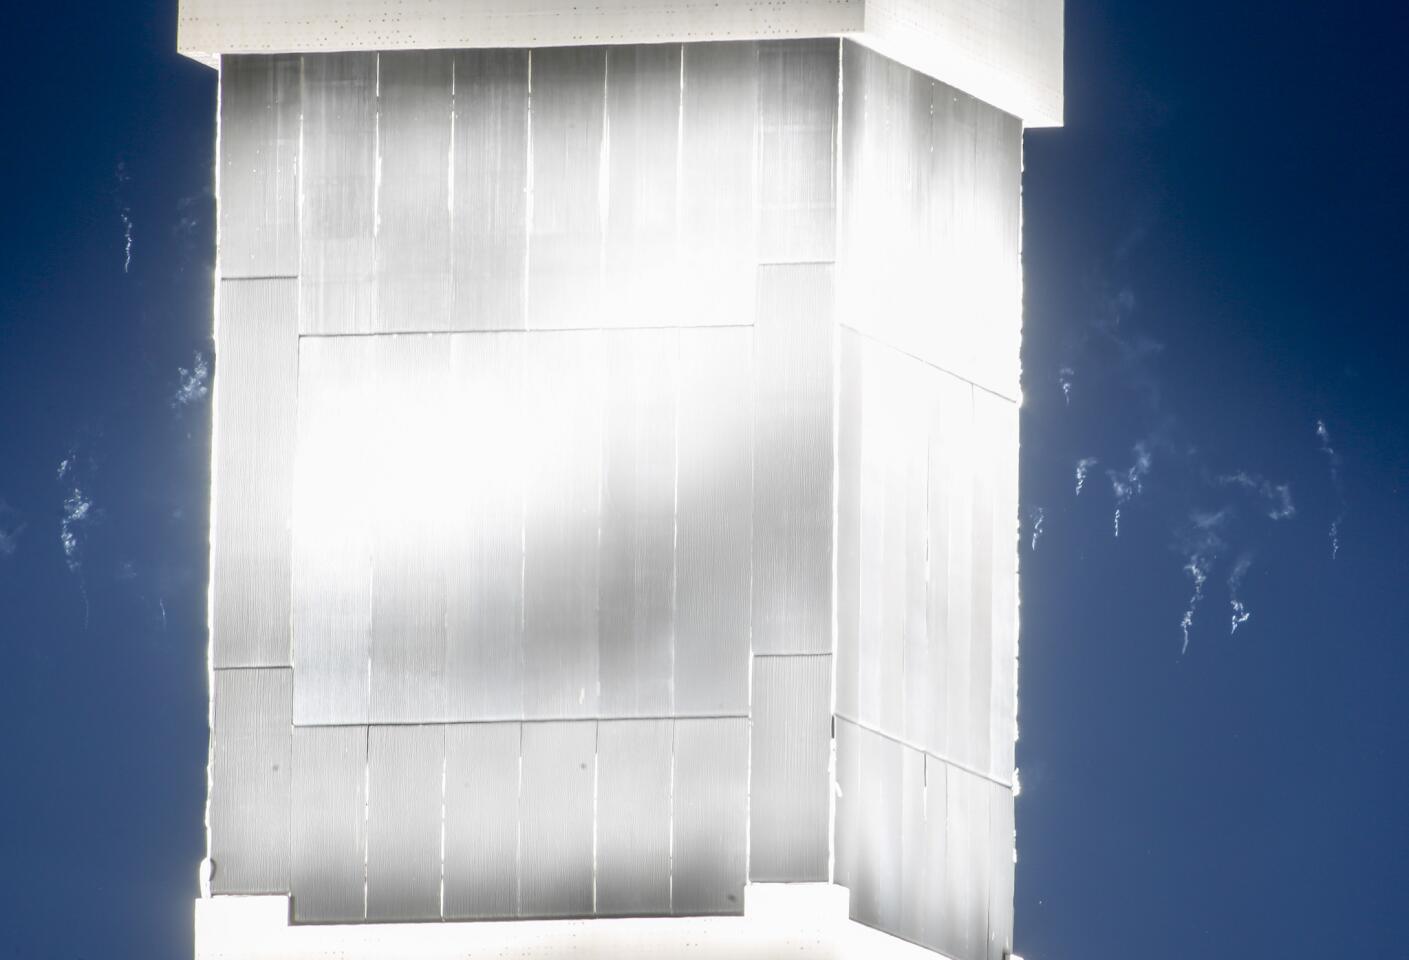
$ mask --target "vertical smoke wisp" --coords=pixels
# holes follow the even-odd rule
[[[1115,500],[1115,505],[1113,525],[1115,537],[1119,538],[1122,507],[1143,491],[1143,484],[1152,467],[1152,455],[1146,442],[1142,441],[1134,446],[1134,461],[1131,467],[1124,472],[1108,471]]]
[[[1045,518],[1045,510],[1040,506],[1036,506],[1030,511],[1031,527],[1031,533],[1030,548],[1032,552],[1036,552],[1039,541],[1043,533],[1043,526]]]
[[[1070,366],[1064,366],[1059,370],[1058,377],[1059,383],[1066,405],[1070,406],[1075,370]]]
[[[1185,558],[1184,571],[1192,580],[1193,590],[1180,623],[1183,640],[1181,651],[1181,656],[1187,652],[1194,615],[1203,598],[1204,588],[1213,565],[1225,547],[1222,530],[1230,515],[1230,511],[1226,508],[1212,513],[1195,511],[1190,514],[1190,525],[1182,540],[1181,547]]]
[[[74,476],[77,465],[77,454],[71,449],[69,455],[60,462],[56,472],[58,481],[67,491],[63,501],[59,530],[60,545],[68,571],[76,578],[85,613],[84,624],[87,629],[90,614],[82,561],[84,533],[94,518],[94,507],[92,499],[86,494]]]
[[[1232,610],[1231,619],[1230,635],[1235,634],[1238,627],[1249,620],[1251,616],[1240,596],[1242,583],[1251,565],[1251,556],[1245,553],[1238,561],[1229,577],[1228,584],[1229,601]]]
[[[172,407],[178,409],[195,403],[205,398],[208,394],[209,364],[203,353],[197,352],[191,370],[180,366],[178,370],[180,383],[171,401]]]
[[[1340,457],[1332,445],[1329,431],[1323,418],[1316,421],[1316,433],[1321,450],[1326,457],[1333,489],[1337,499],[1337,514],[1330,524],[1329,535],[1331,543],[1331,556],[1333,560],[1337,558],[1340,544],[1339,539],[1340,528],[1346,514],[1346,503],[1340,473]]]
[[[1075,472],[1075,495],[1080,497],[1091,468],[1098,464],[1098,460],[1093,457],[1087,457],[1079,460],[1076,465]]]

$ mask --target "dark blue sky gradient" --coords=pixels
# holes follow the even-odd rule
[[[1396,5],[1296,3],[1068,3],[1067,128],[1029,133],[1026,146],[1021,728],[1017,948],[1030,959],[1400,956],[1409,937],[1406,901],[1409,627],[1409,442],[1403,344],[1405,71]],[[0,958],[188,958],[205,788],[205,629],[209,400],[175,401],[198,352],[210,357],[215,74],[174,54],[175,3],[140,2],[11,11],[2,50],[0,277]],[[1111,468],[1124,474],[1144,441],[1152,463],[1113,537]],[[1194,587],[1185,569],[1201,522],[1208,577],[1183,654],[1180,624]],[[1272,521],[1265,498],[1225,478],[1238,473],[1290,487],[1297,515]],[[1240,593],[1252,617],[1231,636],[1228,577],[1241,558],[1250,562]],[[60,537],[76,488],[90,511],[68,525],[78,546],[67,558]],[[1340,492],[1314,431],[1322,418],[1339,461]],[[1081,497],[1074,496],[1075,463],[1097,457]],[[131,265],[125,273],[124,213],[132,223]],[[1327,528],[1342,513],[1335,561]]]

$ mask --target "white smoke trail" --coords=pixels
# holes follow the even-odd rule
[[[85,630],[89,621],[89,606],[82,566],[82,532],[91,520],[93,513],[93,503],[77,485],[63,502],[63,513],[60,524],[60,543],[69,572],[77,578],[85,612]],[[61,471],[67,472],[71,467],[66,460],[61,466]]]
[[[1064,398],[1066,405],[1069,406],[1074,382],[1074,369],[1069,366],[1064,366],[1059,370],[1058,379]]]
[[[1030,549],[1034,552],[1036,552],[1039,541],[1043,533],[1043,526],[1045,517],[1045,513],[1043,507],[1037,506],[1030,511],[1030,515],[1032,522]]]
[[[1152,455],[1147,444],[1142,440],[1133,448],[1134,460],[1132,466],[1123,472],[1111,470],[1107,472],[1112,485],[1112,490],[1116,501],[1114,519],[1114,534],[1118,539],[1120,530],[1120,519],[1122,507],[1143,491],[1143,483],[1152,468]]]
[[[124,207],[120,212],[121,219],[123,224],[124,230],[125,255],[123,271],[125,275],[129,272],[132,258],[133,236],[133,224],[128,210]]]
[[[1346,514],[1346,503],[1340,475],[1340,457],[1332,445],[1330,435],[1324,420],[1318,419],[1316,423],[1316,434],[1322,451],[1327,459],[1332,485],[1337,498],[1338,511],[1329,528],[1329,537],[1331,541],[1332,559],[1336,559],[1339,551],[1340,543],[1339,539],[1340,527]]]
[[[1296,512],[1289,484],[1274,484],[1259,475],[1238,471],[1237,473],[1221,476],[1218,481],[1224,485],[1238,486],[1248,490],[1261,499],[1264,512],[1269,519],[1278,521],[1294,517]]]
[[[1075,495],[1080,496],[1091,468],[1098,464],[1098,460],[1093,457],[1083,458],[1077,462],[1075,472]]]
[[[1192,577],[1194,588],[1189,603],[1181,620],[1181,627],[1183,638],[1181,655],[1187,653],[1190,637],[1190,629],[1192,625],[1194,612],[1203,595],[1203,588],[1207,578],[1210,561],[1202,557],[1194,557],[1185,565],[1184,570]]]
[[[1190,514],[1190,527],[1183,539],[1183,550],[1186,560],[1183,568],[1193,581],[1193,591],[1180,623],[1183,639],[1181,656],[1187,652],[1193,620],[1196,610],[1203,597],[1204,587],[1213,565],[1225,546],[1220,532],[1231,514],[1227,508],[1211,513],[1196,511]]]
[[[1240,625],[1247,622],[1251,616],[1240,596],[1242,582],[1251,565],[1251,556],[1244,554],[1238,561],[1228,580],[1229,599],[1232,610],[1230,634],[1234,634]]]

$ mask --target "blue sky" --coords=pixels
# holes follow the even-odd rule
[[[1404,884],[1409,594],[1405,484],[1409,477],[1402,278],[1406,266],[1402,50],[1390,4],[1359,4],[1356,14],[1302,2],[1154,5],[1069,2],[1066,128],[1029,133],[1026,145],[1021,728],[1017,948],[1029,958],[1399,955],[1409,935]],[[8,188],[0,238],[0,486],[0,890],[0,957],[188,957],[205,781],[205,632],[214,73],[174,55],[174,3],[139,3],[13,13],[4,52],[0,171]]]

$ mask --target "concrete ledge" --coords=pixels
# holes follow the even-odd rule
[[[746,887],[744,916],[718,917],[393,924],[291,925],[287,896],[234,897],[221,896],[195,901],[195,960],[465,960],[508,957],[547,960],[655,960],[665,957],[687,957],[696,960],[863,960],[934,960],[941,955],[848,920],[848,890],[828,884],[756,884]]]

